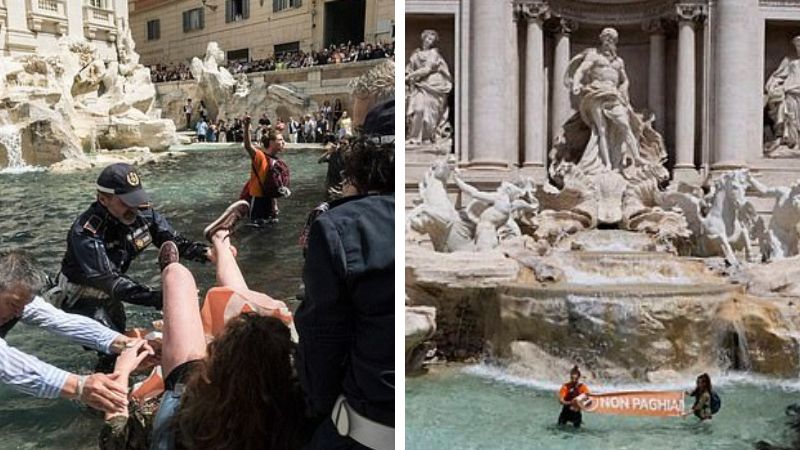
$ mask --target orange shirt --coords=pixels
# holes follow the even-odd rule
[[[565,383],[561,388],[559,393],[559,397],[562,401],[566,401],[566,398],[569,393],[570,389],[571,382],[569,383]],[[589,394],[589,389],[584,383],[578,383],[577,389],[578,395],[583,394]]]
[[[254,197],[263,197],[262,185],[266,180],[266,175],[268,172],[269,164],[269,160],[263,151],[256,149],[251,169],[251,174],[249,188],[250,195]],[[258,169],[258,175],[253,169],[254,168]]]

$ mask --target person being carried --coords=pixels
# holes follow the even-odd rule
[[[247,189],[250,199],[250,219],[257,226],[277,222],[279,211],[277,199],[281,197],[287,197],[291,195],[289,188],[290,178],[290,172],[286,163],[278,157],[284,149],[284,137],[279,131],[271,129],[261,137],[262,149],[254,146],[251,139],[251,117],[246,115],[243,121],[244,131],[244,147],[251,159],[251,174]]]
[[[711,420],[713,413],[714,394],[712,389],[712,385],[710,377],[706,372],[697,377],[695,390],[687,391],[686,394],[696,399],[691,409],[691,412],[702,421]],[[691,413],[685,413],[684,417],[688,416]]]
[[[46,293],[47,301],[68,312],[87,316],[118,332],[124,332],[126,328],[126,314],[122,302],[162,309],[162,292],[134,281],[125,275],[132,261],[152,243],[160,245],[167,241],[175,242],[183,257],[201,262],[207,261],[210,254],[208,246],[185,238],[175,231],[164,216],[155,211],[149,204],[149,197],[142,187],[141,179],[134,167],[121,162],[106,167],[97,179],[97,200],[74,222],[67,235],[67,248],[57,280],[57,286]],[[113,359],[102,361],[109,371],[113,364]]]
[[[235,251],[230,244],[230,234],[237,223],[249,214],[247,202],[239,201],[232,205],[214,222],[206,228],[206,236],[212,243],[218,286],[207,293],[202,312],[198,309],[197,286],[191,272],[180,264],[177,248],[170,241],[162,245],[159,258],[165,300],[161,364],[165,379],[165,390],[154,423],[152,449],[194,448],[215,449],[301,449],[311,434],[304,406],[303,395],[294,370],[294,344],[292,340],[291,315],[286,305],[267,296],[250,290],[235,260]],[[230,292],[241,299],[253,300],[237,308],[242,314],[235,314],[224,323],[207,322],[207,303],[212,309],[216,294]],[[234,297],[229,302],[215,307],[228,315]],[[214,338],[207,344],[209,335]]]
[[[589,394],[589,388],[584,384],[580,382],[581,373],[577,365],[570,370],[570,381],[562,385],[559,394],[559,400],[562,405],[562,409],[558,419],[558,425],[562,426],[572,422],[575,428],[579,428],[582,423],[582,414],[580,408],[576,402],[577,397],[583,394]]]
[[[58,397],[80,401],[95,409],[108,412],[127,407],[126,391],[121,384],[118,376],[99,373],[88,375],[80,375],[68,372],[48,364],[9,345],[4,339],[8,332],[20,321],[46,330],[78,344],[93,348],[103,353],[119,353],[129,346],[143,346],[143,341],[124,336],[90,319],[78,315],[68,314],[47,303],[40,295],[45,283],[46,276],[37,269],[33,260],[22,252],[5,252],[0,254],[0,382],[20,392],[37,397],[50,399]]]

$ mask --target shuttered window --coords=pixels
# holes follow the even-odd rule
[[[183,12],[183,31],[186,32],[202,29],[204,28],[204,8],[196,8]]]
[[[226,0],[225,5],[225,17],[226,23],[249,19],[250,13],[250,0]]]
[[[282,10],[298,8],[302,6],[302,0],[273,0],[273,12],[283,11]]]
[[[160,39],[160,22],[161,21],[158,19],[147,21],[147,39],[148,41],[152,40],[156,40]]]

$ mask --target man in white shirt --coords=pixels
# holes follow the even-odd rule
[[[129,346],[134,345],[138,340],[122,335],[89,318],[64,312],[47,303],[39,294],[44,286],[44,277],[29,258],[20,252],[2,252],[0,256],[0,382],[24,393],[42,398],[64,398],[78,400],[96,409],[111,412],[127,406],[127,390],[117,381],[118,375],[97,373],[89,375],[78,375],[59,369],[8,345],[4,337],[18,321],[40,327],[80,345],[88,346],[107,353],[119,353]]]

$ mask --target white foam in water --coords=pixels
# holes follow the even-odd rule
[[[526,387],[542,391],[556,391],[560,388],[562,383],[553,382],[548,380],[536,380],[507,373],[502,367],[486,364],[479,364],[464,368],[463,371],[467,374],[503,383]],[[800,392],[800,379],[783,379],[773,378],[741,372],[735,372],[717,376],[712,375],[713,385],[721,387],[740,385],[749,385],[792,392]],[[603,384],[593,389],[597,392],[611,392],[632,391],[685,390],[694,386],[695,377],[687,377],[684,382],[649,383],[645,382],[637,383],[604,383],[600,380],[593,381],[592,384]]]
[[[0,170],[0,174],[16,174],[28,172],[45,170],[42,168],[28,165],[24,160],[22,156],[20,133],[14,125],[4,125],[0,127],[0,142],[7,150],[8,166]]]
[[[598,273],[591,273],[566,265],[562,268],[566,278],[570,283],[582,285],[607,285],[630,284],[657,284],[688,285],[694,283],[692,279],[682,276],[666,276],[656,273],[649,274],[644,276],[640,275],[633,275],[619,276],[621,275],[608,276]]]

